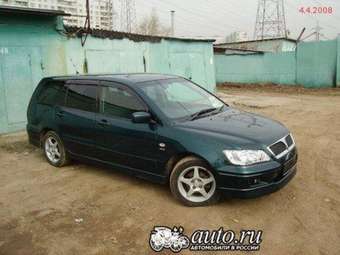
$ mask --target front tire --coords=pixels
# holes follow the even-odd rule
[[[64,146],[63,143],[58,135],[58,134],[53,131],[48,131],[44,136],[42,140],[42,143],[45,157],[50,164],[55,167],[62,167],[68,164],[69,162],[69,158]]]
[[[171,191],[175,198],[187,206],[193,207],[204,206],[209,205],[215,203],[219,200],[220,195],[217,189],[217,183],[214,174],[209,165],[202,160],[198,158],[194,157],[188,157],[179,161],[174,168],[170,176],[170,187]]]

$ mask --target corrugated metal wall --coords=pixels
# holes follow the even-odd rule
[[[318,42],[308,42],[299,44],[296,52],[271,53],[244,55],[227,55],[215,54],[215,61],[216,79],[218,83],[226,82],[249,83],[262,83],[269,82],[281,84],[300,84],[306,87],[333,87],[339,83],[340,70],[337,62],[340,63],[340,37],[338,40],[334,40]]]
[[[12,15],[0,15],[0,133],[5,133],[23,129],[26,123],[26,110],[31,95],[35,87],[41,78],[47,76],[71,74],[96,73],[137,72],[155,72],[181,75],[193,80],[211,91],[215,89],[215,78],[213,60],[213,51],[212,42],[193,41],[169,40],[164,39],[159,42],[136,42],[126,39],[114,40],[89,37],[84,48],[81,47],[80,38],[68,38],[54,30],[58,21],[54,18],[45,18],[30,16],[18,16]]]

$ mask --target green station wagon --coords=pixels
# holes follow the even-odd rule
[[[289,182],[296,175],[297,151],[293,136],[287,128],[279,122],[254,114],[238,110],[229,106],[208,91],[186,79],[175,76],[155,74],[118,74],[108,75],[54,77],[44,78],[38,85],[29,104],[27,132],[31,143],[42,148],[48,162],[56,167],[62,167],[72,159],[101,163],[142,178],[169,185],[173,196],[188,206],[202,206],[216,202],[222,193],[235,197],[253,197],[276,191]]]

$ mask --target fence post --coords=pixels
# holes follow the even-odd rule
[[[336,71],[337,69],[336,74],[336,86],[339,87],[340,87],[340,34],[337,38],[337,66]]]

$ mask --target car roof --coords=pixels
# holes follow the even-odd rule
[[[165,74],[147,73],[127,73],[125,74],[109,74],[87,75],[83,75],[63,76],[59,76],[49,77],[46,79],[61,80],[96,80],[109,81],[126,84],[130,85],[134,85],[138,83],[153,81],[160,80],[179,78],[181,78],[178,76]]]

